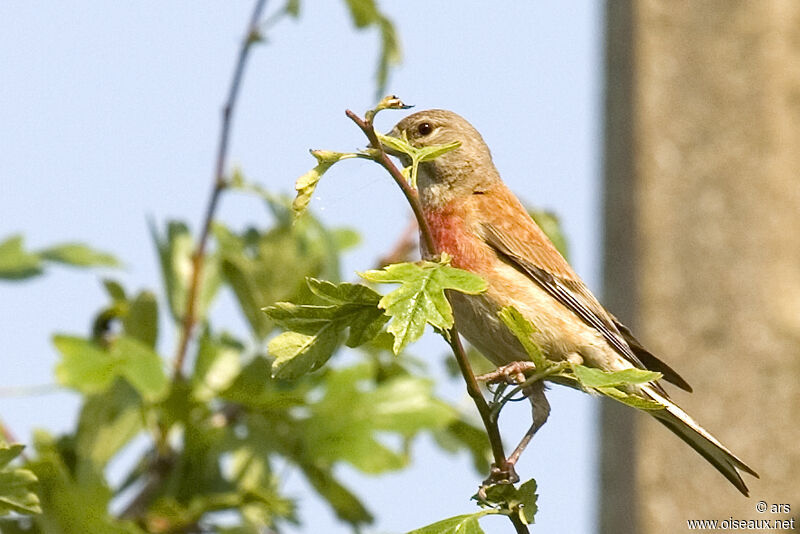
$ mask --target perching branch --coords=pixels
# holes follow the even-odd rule
[[[222,114],[222,120],[215,167],[214,180],[196,250],[192,258],[193,270],[186,302],[178,347],[174,361],[173,375],[176,379],[181,376],[184,362],[197,318],[196,312],[199,288],[206,257],[206,248],[212,223],[222,191],[226,188],[225,172],[232,120],[245,67],[252,45],[260,40],[259,23],[267,0],[256,0],[246,31],[241,43],[237,61]]]
[[[461,373],[466,383],[467,391],[477,408],[489,438],[495,465],[501,472],[506,469],[507,462],[499,430],[497,415],[489,406],[480,390],[478,383],[460,339],[456,326],[454,324],[448,332],[448,341],[455,356]],[[363,132],[376,152],[375,160],[390,174],[405,196],[415,216],[425,248],[433,257],[440,254],[429,225],[424,216],[417,192],[408,182],[383,149],[375,131],[372,121],[375,113],[368,113],[363,120],[350,110],[346,110],[346,114]],[[508,515],[518,534],[529,533],[527,527],[516,515]]]

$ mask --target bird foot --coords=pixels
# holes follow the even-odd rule
[[[482,483],[478,491],[477,496],[479,500],[484,502],[488,500],[487,495],[487,491],[490,487],[503,484],[516,484],[520,479],[515,470],[514,466],[514,462],[507,460],[501,469],[497,464],[492,464],[490,474]]]
[[[525,372],[530,371],[534,371],[536,368],[532,361],[517,361],[506,365],[499,367],[492,372],[477,376],[476,379],[490,384],[497,383],[522,384],[525,380]]]

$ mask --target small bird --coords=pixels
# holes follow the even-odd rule
[[[608,371],[636,368],[660,372],[665,380],[686,391],[692,388],[673,369],[646,350],[625,326],[603,307],[529,215],[521,203],[502,181],[492,159],[489,149],[476,129],[462,117],[450,111],[434,109],[415,113],[401,120],[388,135],[405,139],[416,148],[459,142],[459,147],[419,166],[417,180],[419,198],[436,247],[451,256],[453,266],[478,274],[488,282],[488,290],[478,296],[452,292],[450,296],[457,328],[473,346],[498,367],[529,359],[520,342],[501,321],[497,313],[506,306],[514,306],[535,328],[533,339],[549,360],[565,360]],[[663,405],[664,409],[649,412],[704,457],[742,493],[749,495],[738,469],[758,477],[757,473],[736,456],[671,400],[660,383],[651,382],[632,387],[635,394]],[[526,390],[533,405],[533,424],[526,437],[527,441],[549,416],[549,408],[541,381]],[[397,157],[407,166],[412,162],[407,155],[386,147],[386,152]],[[515,462],[527,442],[523,441],[509,460]],[[421,240],[423,258],[429,253]]]

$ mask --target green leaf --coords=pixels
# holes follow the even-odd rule
[[[357,496],[353,493],[334,477],[330,472],[306,462],[299,465],[309,482],[333,509],[339,519],[355,525],[373,522],[374,518]]]
[[[168,390],[169,382],[164,370],[164,365],[161,357],[145,344],[134,338],[123,336],[114,342],[111,351],[111,355],[117,363],[117,372],[123,377],[148,401],[154,402],[164,397]]]
[[[341,160],[358,157],[358,155],[353,153],[341,153],[324,150],[311,150],[310,153],[317,159],[318,163],[313,169],[304,174],[296,180],[295,188],[297,192],[296,197],[292,205],[293,210],[297,214],[303,213],[306,209],[309,203],[318,183],[322,176],[332,165]]]
[[[50,247],[41,251],[40,254],[43,259],[80,267],[97,266],[117,267],[121,265],[116,258],[110,254],[94,250],[84,244],[76,243],[68,243]]]
[[[110,279],[103,279],[102,283],[108,294],[111,299],[115,302],[123,301],[127,301],[126,293],[122,285],[118,282],[114,280]]]
[[[33,472],[27,469],[8,467],[9,462],[18,457],[24,448],[22,444],[15,444],[9,445],[0,439],[0,517],[13,512],[24,514],[37,514],[41,513],[39,497],[32,491],[32,487],[36,485],[37,479]]]
[[[298,18],[300,11],[300,0],[287,0],[284,10],[285,12],[294,18]]]
[[[151,348],[155,348],[158,332],[158,311],[156,298],[154,294],[148,291],[141,291],[129,305],[127,313],[123,320],[123,327],[126,334],[131,337],[139,340],[147,345]]]
[[[347,4],[354,24],[359,28],[363,28],[374,23],[378,17],[378,11],[374,0],[347,0]]]
[[[168,381],[164,372],[162,359],[145,344],[133,338],[122,336],[114,342],[110,351],[105,350],[89,340],[71,336],[56,335],[53,342],[63,357],[56,367],[56,377],[62,385],[73,388],[86,394],[100,393],[108,389],[115,378],[119,376],[124,377],[146,400],[155,401],[167,392]]]
[[[204,331],[200,339],[197,359],[194,368],[192,380],[193,384],[193,396],[200,401],[207,401],[216,396],[219,392],[229,388],[239,375],[242,367],[242,353],[244,349],[241,343],[228,336],[212,337],[208,331]]]
[[[491,512],[486,511],[482,511],[476,513],[457,516],[442,520],[424,527],[410,531],[406,534],[483,534],[484,532],[481,528],[478,522],[479,518]]]
[[[193,255],[195,251],[195,243],[187,226],[183,222],[172,221],[168,222],[166,235],[162,237],[151,220],[150,225],[151,234],[159,255],[165,287],[171,312],[175,320],[179,321],[183,319],[189,288],[194,271],[193,260]],[[197,297],[196,316],[202,320],[210,303],[216,294],[220,284],[219,260],[215,254],[207,254],[205,258]]]
[[[80,243],[70,243],[53,246],[36,253],[28,252],[23,249],[24,240],[22,235],[14,235],[0,243],[0,279],[20,279],[29,278],[41,274],[43,260],[47,260],[80,267],[99,266],[106,266],[115,267],[121,265],[114,257],[106,253],[100,252]]]
[[[533,335],[536,331],[532,324],[522,316],[522,314],[512,306],[506,306],[498,314],[503,322],[520,342],[538,370],[544,370],[549,364],[541,349],[533,340]]]
[[[582,365],[572,365],[573,371],[580,384],[584,386],[592,388],[625,386],[645,383],[655,381],[662,377],[662,373],[633,368],[619,371],[605,371],[600,369],[587,367]]]
[[[56,377],[60,384],[77,390],[86,394],[98,393],[107,390],[118,373],[117,363],[107,352],[91,341],[78,337],[62,335],[54,335],[53,342],[62,357],[55,370]]]
[[[396,30],[391,20],[387,17],[381,14],[378,19],[377,24],[379,28],[381,40],[381,47],[376,77],[376,94],[379,96],[385,92],[390,67],[398,65],[402,62],[402,53],[401,44]]]
[[[275,358],[273,365],[273,377],[283,379],[294,379],[307,373],[316,370],[328,360],[339,345],[339,339],[340,330],[333,328],[333,323],[328,323],[327,325],[319,329],[316,334],[308,335],[295,332],[286,332],[275,337],[268,343],[268,350]]]
[[[533,524],[535,515],[538,510],[537,499],[538,501],[537,488],[537,482],[533,479],[531,479],[521,485],[518,490],[520,519],[526,524]]]
[[[405,454],[393,450],[378,440],[379,433],[389,432],[398,434],[408,439],[422,430],[445,428],[457,418],[455,410],[433,396],[433,384],[429,381],[407,375],[394,377],[376,384],[372,381],[376,371],[376,364],[364,364],[335,371],[329,370],[324,377],[325,393],[319,401],[311,406],[311,416],[303,423],[302,430],[307,453],[312,457],[324,462],[346,461],[358,469],[368,473],[375,473],[402,468],[408,461]]]
[[[116,520],[109,515],[109,503],[113,494],[100,474],[82,477],[80,481],[76,480],[69,466],[74,462],[75,451],[62,441],[57,442],[43,431],[37,431],[34,439],[37,455],[35,459],[29,462],[29,467],[39,479],[39,494],[43,514],[34,518],[35,523],[42,533],[75,534],[97,533],[110,534],[145,534],[142,530],[130,522]]]
[[[291,389],[276,387],[277,382],[271,378],[271,362],[264,357],[255,357],[245,366],[230,386],[219,394],[220,398],[252,409],[260,414],[276,413],[283,414],[286,410],[306,404],[307,382],[293,382]]]
[[[299,301],[308,297],[309,292],[305,277],[310,276],[321,276],[336,279],[339,271],[338,262],[339,250],[330,232],[308,214],[292,223],[291,217],[287,217],[276,227],[265,233],[252,229],[240,235],[231,232],[221,225],[215,225],[214,231],[219,247],[224,278],[236,295],[241,310],[257,338],[264,338],[273,330],[274,324],[261,309],[278,301]]]
[[[601,394],[627,405],[637,409],[648,411],[663,410],[664,406],[659,403],[621,390],[616,387],[598,387],[593,389]]]
[[[336,247],[338,250],[343,251],[353,248],[361,242],[361,238],[357,231],[349,228],[339,228],[332,231],[332,237]]]
[[[76,434],[76,453],[81,462],[89,461],[93,469],[103,469],[119,450],[132,440],[142,430],[143,424],[141,399],[134,389],[125,381],[117,380],[109,390],[103,393],[87,397],[81,411]]]
[[[438,445],[447,451],[454,452],[464,448],[471,454],[474,468],[479,473],[486,473],[490,467],[491,449],[485,430],[465,420],[456,420],[446,427],[435,432],[434,437]]]
[[[346,283],[336,284],[309,278],[308,285],[312,293],[326,303],[322,305],[300,305],[284,302],[279,302],[265,310],[268,316],[278,324],[290,330],[272,339],[268,345],[269,353],[276,357],[273,366],[273,375],[279,378],[294,378],[318,368],[324,364],[338,347],[344,329],[349,328],[349,334],[346,341],[348,346],[356,347],[376,337],[388,319],[378,305],[380,295],[366,286]]]
[[[23,248],[23,243],[24,239],[22,235],[15,235],[0,243],[0,279],[18,279],[29,278],[41,274],[42,270],[41,265],[41,259],[38,254],[26,252]]]
[[[470,272],[455,268],[444,262],[438,263],[425,261],[418,264],[410,263],[394,264],[380,270],[372,270],[359,274],[364,278],[373,282],[402,284],[399,288],[385,295],[378,304],[393,318],[388,330],[396,337],[393,348],[396,355],[408,344],[421,337],[426,323],[445,331],[453,326],[452,310],[445,294],[445,290],[450,289],[469,294],[477,294],[486,290],[488,284],[482,278]]]
[[[459,147],[461,142],[453,142],[442,145],[432,145],[419,148],[412,146],[408,141],[403,131],[403,138],[383,135],[378,133],[377,136],[381,143],[391,148],[392,150],[401,152],[407,155],[411,158],[412,162],[411,166],[404,169],[404,174],[407,178],[413,187],[416,187],[418,167],[419,163],[432,160],[442,155]]]

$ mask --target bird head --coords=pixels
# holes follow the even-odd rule
[[[430,161],[422,162],[419,167],[417,182],[423,204],[433,202],[440,204],[458,196],[472,194],[477,188],[486,187],[500,179],[492,161],[489,149],[476,129],[467,121],[457,114],[446,110],[434,109],[415,113],[401,120],[387,135],[407,140],[409,144],[417,148],[459,142],[460,146]],[[404,165],[411,165],[411,158],[407,155],[385,146],[386,152],[399,158]]]

